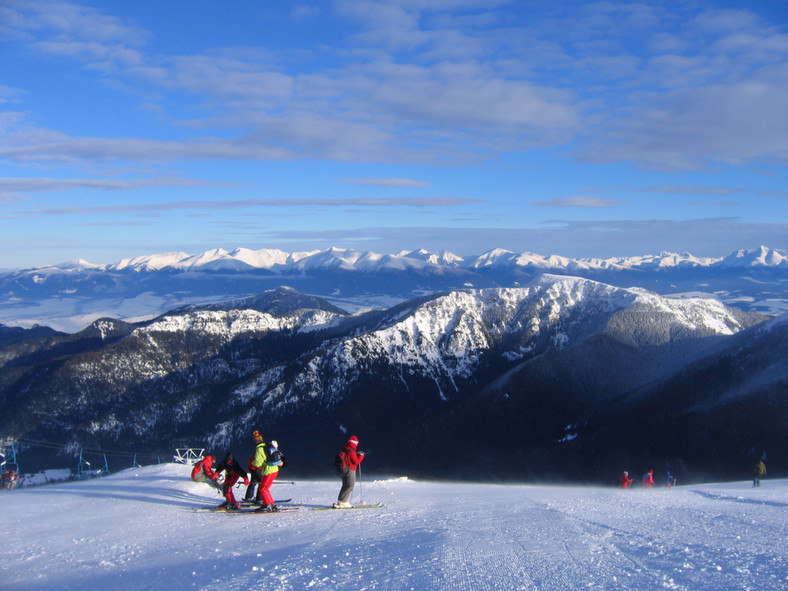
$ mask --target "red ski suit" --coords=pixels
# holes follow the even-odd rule
[[[224,483],[222,491],[228,504],[233,505],[237,504],[232,488],[235,485],[239,478],[243,478],[244,484],[249,486],[248,474],[235,460],[222,462],[216,469],[217,475],[223,471],[226,472]]]
[[[205,477],[211,480],[215,480],[216,475],[212,468],[214,460],[214,456],[208,455],[195,464],[191,474],[191,478],[196,481],[202,472],[204,471]]]

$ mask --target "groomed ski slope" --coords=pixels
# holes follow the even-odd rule
[[[403,480],[361,481],[364,501],[385,501],[382,509],[311,511],[336,499],[339,481],[275,484],[275,498],[292,497],[300,511],[269,515],[237,515],[192,511],[193,507],[219,503],[219,495],[206,485],[190,482],[188,466],[169,464],[128,470],[100,480],[59,484],[0,493],[0,588],[18,590],[111,589],[115,591],[146,589],[265,590],[344,589],[475,591],[597,589],[788,590],[788,481],[766,481],[756,490],[747,482],[690,486],[667,490],[425,483]],[[353,500],[361,501],[358,485]]]

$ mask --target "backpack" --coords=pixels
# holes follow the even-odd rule
[[[346,452],[343,449],[336,454],[334,461],[334,465],[337,473],[341,475],[344,471],[348,469],[349,463]]]

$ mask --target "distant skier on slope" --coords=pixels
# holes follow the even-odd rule
[[[627,489],[629,488],[629,486],[633,481],[629,476],[627,471],[624,471],[620,478],[620,488]]]
[[[6,470],[2,477],[2,488],[5,490],[10,490],[14,489],[17,483],[17,475],[15,470]]]
[[[239,478],[243,477],[244,484],[248,486],[249,482],[248,476],[245,470],[235,460],[232,453],[227,453],[224,460],[216,469],[217,475],[225,471],[225,478],[222,491],[225,497],[226,501],[221,505],[229,510],[240,510],[240,504],[235,499],[232,488],[235,485]]]
[[[665,487],[669,489],[676,485],[676,478],[672,475],[671,471],[668,471],[666,475],[665,486]]]
[[[653,488],[654,483],[653,474],[654,470],[652,469],[643,475],[642,482],[643,486],[647,488]]]
[[[337,455],[335,463],[337,469],[342,479],[342,484],[337,503],[333,505],[338,508],[349,508],[353,505],[348,501],[355,485],[357,469],[364,458],[364,452],[356,452],[359,441],[356,436],[352,436]]]
[[[762,457],[755,465],[753,469],[753,487],[760,487],[761,479],[765,476],[767,472],[764,460]]]

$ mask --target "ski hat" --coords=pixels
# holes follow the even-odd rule
[[[256,443],[257,442],[263,441],[263,437],[262,436],[257,429],[253,433],[253,437]]]
[[[271,442],[271,446],[278,449],[278,442],[276,440],[272,440]]]
[[[352,435],[348,441],[348,444],[353,445],[351,446],[356,447],[358,445],[359,441],[357,437]]]

